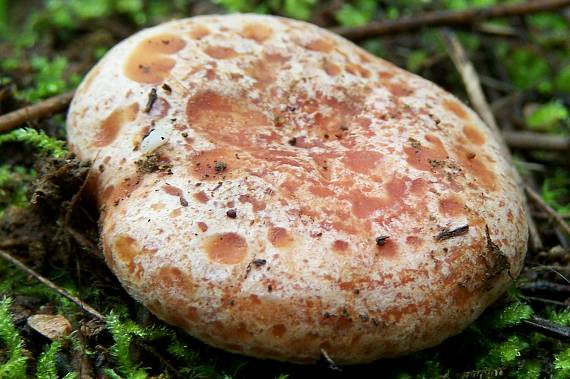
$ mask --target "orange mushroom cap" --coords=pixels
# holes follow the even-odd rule
[[[198,17],[166,23],[137,33],[113,48],[83,81],[72,103],[68,118],[69,145],[82,161],[92,161],[101,211],[101,233],[106,261],[128,292],[164,321],[180,327],[211,345],[252,356],[299,362],[315,362],[324,350],[337,364],[353,364],[402,355],[435,345],[462,330],[502,293],[521,269],[528,236],[522,197],[514,170],[494,137],[474,112],[436,85],[372,55],[336,35],[309,24],[271,16],[233,15]]]

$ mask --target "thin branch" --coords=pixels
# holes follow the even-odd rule
[[[434,11],[421,14],[416,16],[406,17],[398,20],[375,22],[359,27],[337,27],[330,29],[334,32],[354,41],[358,41],[373,37],[413,32],[424,27],[445,26],[464,26],[490,19],[503,17],[520,16],[546,11],[552,11],[561,9],[570,6],[570,0],[538,0],[515,4],[501,4],[485,8],[475,8],[457,11]]]
[[[72,302],[77,305],[89,314],[98,319],[104,322],[105,317],[91,306],[85,303],[80,299],[74,296],[48,279],[42,276],[12,256],[8,253],[4,251],[0,250],[0,257],[16,266],[20,270],[32,276],[44,285]]]
[[[442,33],[448,53],[461,76],[470,100],[477,112],[489,127],[499,142],[505,156],[508,160],[512,160],[512,157],[494,116],[483,92],[478,75],[473,65],[468,58],[466,52],[457,38],[451,31],[447,30]],[[525,203],[526,213],[526,219],[528,226],[531,246],[534,251],[538,251],[542,250],[544,245],[539,233],[536,224],[531,216],[527,206]]]
[[[532,282],[524,283],[519,286],[520,291],[539,292],[547,292],[565,296],[570,294],[570,285],[561,284],[545,281],[534,281]]]
[[[528,197],[532,200],[550,216],[551,220],[559,227],[568,235],[570,236],[570,226],[558,212],[548,205],[536,191],[529,186],[525,186],[526,194],[527,192]]]
[[[4,251],[0,250],[0,257],[11,263],[24,272],[32,276],[44,285],[55,292],[71,301],[92,316],[100,321],[106,321],[106,317],[95,309],[78,298],[74,296],[48,279],[38,273]],[[155,355],[166,368],[176,377],[183,377],[179,371],[168,361],[169,360],[151,346],[144,341],[138,340],[135,339],[133,342]]]
[[[548,299],[537,297],[529,296],[525,296],[525,300],[526,299],[530,301],[553,305],[557,306],[566,307],[570,307],[570,304],[568,304],[564,302]]]
[[[533,318],[529,320],[525,320],[521,323],[525,326],[529,327],[535,331],[540,333],[566,342],[570,342],[570,327],[569,327],[554,323],[549,320],[537,317],[533,317]]]
[[[470,100],[474,108],[484,121],[492,130],[496,135],[500,137],[500,131],[495,118],[486,99],[482,89],[478,75],[473,65],[469,59],[464,49],[454,33],[448,30],[443,30],[442,35],[445,41],[445,45],[452,60],[456,68],[460,73]]]
[[[66,109],[73,97],[75,91],[71,91],[66,93],[49,98],[39,102],[0,116],[0,134],[11,130],[30,121],[46,117]]]
[[[502,134],[508,146],[512,148],[526,150],[536,150],[559,151],[570,151],[570,137],[561,135],[554,135],[523,131],[503,131]]]

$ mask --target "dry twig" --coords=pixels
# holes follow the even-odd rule
[[[530,150],[566,151],[570,151],[570,137],[566,136],[537,133],[524,131],[502,131],[503,137],[509,147],[517,149]]]
[[[105,320],[105,317],[91,306],[85,303],[80,299],[74,296],[48,279],[44,277],[21,262],[8,253],[0,249],[0,257],[16,266],[20,270],[32,276],[44,285],[60,295],[66,298],[94,317],[100,320]]]
[[[391,21],[374,22],[360,27],[338,27],[330,29],[334,32],[354,41],[358,41],[373,37],[384,35],[391,35],[401,33],[412,32],[424,27],[443,26],[467,26],[488,19],[515,16],[521,16],[544,11],[549,11],[558,10],[570,6],[570,0],[540,0],[516,4],[501,4],[486,8],[475,8],[458,11],[435,11]]]
[[[477,112],[495,135],[500,143],[505,156],[510,160],[512,158],[510,152],[499,128],[489,104],[486,99],[482,89],[478,75],[473,65],[469,60],[461,44],[455,35],[450,31],[444,31],[443,34],[448,52],[453,62],[461,76],[470,100]],[[531,245],[534,251],[539,251],[543,249],[543,243],[535,223],[527,208],[526,217],[529,228],[530,239]]]
[[[29,121],[49,116],[65,109],[69,104],[74,94],[74,90],[66,93],[49,98],[35,104],[30,105],[0,116],[0,134],[11,130]]]
[[[570,328],[566,326],[561,325],[554,323],[549,320],[537,317],[533,317],[532,319],[523,321],[522,324],[540,333],[566,342],[570,342]]]
[[[525,188],[528,197],[547,213],[555,224],[563,230],[566,234],[570,236],[570,226],[558,212],[548,205],[536,191],[527,185]]]
[[[48,279],[28,267],[17,259],[13,257],[8,253],[0,249],[0,257],[11,263],[24,272],[32,276],[41,283],[55,292],[71,301],[92,316],[100,321],[106,321],[106,318],[98,311],[78,298],[74,296]],[[134,342],[156,356],[165,367],[176,377],[183,377],[179,371],[160,353],[154,348],[143,341],[135,340]]]
[[[465,51],[456,36],[450,30],[445,30],[441,33],[445,41],[445,45],[454,64],[461,76],[470,100],[474,108],[484,121],[492,130],[500,139],[500,131],[497,123],[483,92],[478,75],[473,65],[470,61]]]

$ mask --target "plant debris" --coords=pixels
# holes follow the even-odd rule
[[[440,233],[435,236],[436,241],[443,241],[452,238],[467,234],[469,230],[469,226],[468,224],[452,229],[447,228],[443,229]]]
[[[148,174],[160,171],[164,172],[168,174],[172,174],[172,164],[164,162],[160,154],[156,153],[146,154],[142,159],[135,161],[137,168],[137,174]]]
[[[148,98],[145,107],[143,111],[145,113],[149,113],[152,109],[152,108],[158,97],[156,88],[152,88],[148,95]]]
[[[380,236],[376,238],[375,241],[378,246],[383,246],[390,237],[388,236]]]

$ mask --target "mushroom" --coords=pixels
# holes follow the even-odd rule
[[[89,73],[77,91],[68,115],[69,147],[83,161],[91,161],[101,215],[100,228],[105,260],[127,291],[160,318],[213,346],[251,356],[306,363],[317,361],[323,352],[338,364],[354,364],[398,356],[436,345],[461,331],[502,294],[521,269],[528,239],[522,195],[513,169],[495,137],[472,110],[434,84],[375,57],[345,39],[310,24],[272,16],[230,15],[197,17],[165,23],[135,34],[113,48]]]

